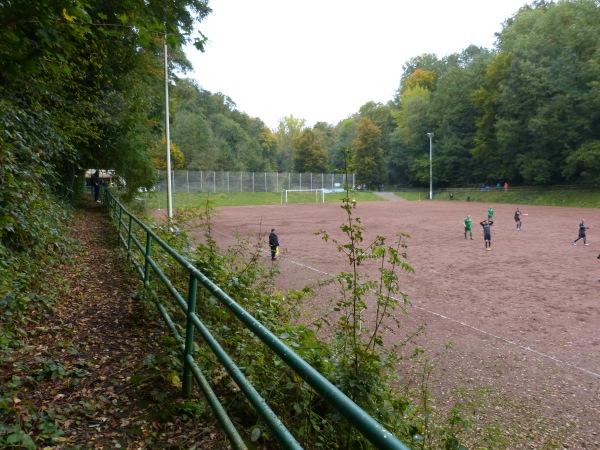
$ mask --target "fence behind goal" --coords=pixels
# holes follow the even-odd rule
[[[341,188],[345,185],[355,186],[355,175],[351,173],[348,177],[343,173],[316,174],[306,173],[249,172],[189,171],[171,171],[171,192],[283,192],[287,190],[312,191],[321,189],[332,190]],[[166,171],[159,170],[158,173],[160,181],[156,187],[157,191],[166,191]]]

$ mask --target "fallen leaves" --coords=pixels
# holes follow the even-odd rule
[[[57,450],[75,447],[144,449],[158,446],[187,447],[191,443],[198,448],[213,448],[211,442],[223,442],[222,434],[214,428],[214,420],[194,428],[179,417],[171,415],[166,422],[152,417],[161,406],[152,402],[150,391],[165,393],[164,402],[175,402],[182,383],[177,373],[171,372],[164,380],[159,377],[148,377],[143,359],[148,355],[162,353],[159,344],[162,330],[138,316],[142,306],[132,293],[138,285],[138,279],[114,247],[116,240],[105,238],[112,233],[112,226],[100,208],[88,206],[88,211],[76,217],[72,230],[80,240],[82,251],[77,254],[71,265],[63,265],[60,269],[61,279],[54,280],[66,293],[52,314],[47,315],[43,322],[33,323],[27,335],[29,343],[13,356],[12,379],[22,381],[10,384],[17,394],[12,399],[11,406],[22,429],[29,433],[16,435],[13,439],[29,449],[36,441],[37,448]],[[133,381],[144,379],[143,389]]]

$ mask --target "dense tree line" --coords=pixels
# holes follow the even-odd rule
[[[222,95],[209,93],[187,81],[180,81],[176,89],[183,99],[174,123],[173,139],[186,155],[186,167],[223,170],[273,170],[311,172],[341,169],[341,148],[348,147],[353,151],[353,168],[360,182],[375,187],[382,183],[399,186],[420,185],[429,183],[429,132],[434,133],[433,171],[437,186],[470,186],[501,183],[542,185],[564,183],[597,183],[600,179],[600,93],[599,89],[600,71],[600,12],[597,0],[557,1],[536,1],[505,22],[493,50],[473,46],[442,58],[429,54],[414,57],[405,64],[396,96],[385,105],[372,102],[363,105],[357,113],[335,125],[320,123],[309,129],[305,120],[291,116],[281,119],[278,129],[271,131],[261,122],[236,111],[234,102]]]

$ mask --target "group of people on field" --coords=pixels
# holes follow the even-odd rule
[[[490,206],[487,212],[487,218],[479,223],[483,228],[485,247],[486,250],[491,250],[491,227],[494,223],[493,219],[494,213],[493,208]],[[467,234],[469,234],[470,239],[473,240],[472,229],[472,220],[470,215],[467,215],[463,222],[464,222],[464,236],[467,240]]]
[[[491,205],[487,211],[487,218],[479,223],[482,227],[485,246],[486,251],[491,251],[491,227],[494,223],[494,211]],[[279,251],[279,239],[273,228],[271,231],[268,238],[272,261],[276,261]],[[578,240],[583,240],[584,246],[588,246],[587,241],[586,232],[589,228],[585,223],[585,219],[581,219],[579,226],[578,237],[573,241],[573,245],[577,245]],[[472,219],[470,214],[463,220],[464,230],[464,238],[467,239],[467,234],[472,241],[473,239]],[[522,231],[522,219],[523,214],[518,207],[514,214],[514,218],[516,229],[516,231]],[[600,253],[596,258],[600,263]]]
[[[491,227],[493,224],[494,211],[491,205],[487,212],[487,218],[479,223],[483,229],[485,248],[487,251],[491,250]],[[585,219],[581,219],[579,226],[578,237],[573,241],[573,245],[577,245],[578,240],[583,240],[584,246],[588,246],[587,242],[586,231],[590,228],[585,225]],[[467,234],[473,241],[472,226],[472,219],[469,213],[463,221],[464,225],[464,238],[467,239]],[[518,207],[514,214],[514,220],[516,224],[516,231],[522,231],[522,222],[521,218],[523,214]],[[600,253],[596,258],[600,263]]]
[[[487,219],[480,222],[480,224],[483,228],[484,234],[484,239],[486,244],[485,248],[489,250],[491,247],[491,230],[490,228],[493,224],[494,211],[491,205],[487,211]],[[590,228],[585,225],[585,219],[581,219],[579,226],[578,238],[573,241],[573,245],[576,245],[579,240],[583,239],[584,245],[587,246],[586,231]],[[473,239],[472,232],[472,219],[469,213],[463,221],[464,225],[464,238],[467,239],[467,234],[469,234],[471,240]],[[522,231],[522,216],[523,214],[518,207],[514,214],[514,220],[516,224],[516,231]]]

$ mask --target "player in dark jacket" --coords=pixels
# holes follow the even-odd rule
[[[100,202],[99,198],[101,181],[100,177],[100,173],[97,169],[93,174],[90,181],[93,188],[94,198],[95,202]]]
[[[521,218],[522,214],[519,208],[517,208],[514,215],[514,219],[516,223],[516,230],[522,230],[522,225]]]
[[[279,246],[279,242],[278,237],[275,233],[275,229],[272,229],[269,235],[269,244],[271,252],[271,257],[274,262],[276,259],[277,254],[277,250]]]
[[[491,231],[490,227],[495,223],[491,220],[485,220],[479,223],[483,227],[485,246],[486,250],[491,250]]]
[[[588,245],[586,241],[586,231],[590,228],[585,226],[585,221],[586,220],[582,219],[579,225],[579,229],[578,238],[572,242],[575,246],[578,240],[583,239],[584,245],[587,246]]]

